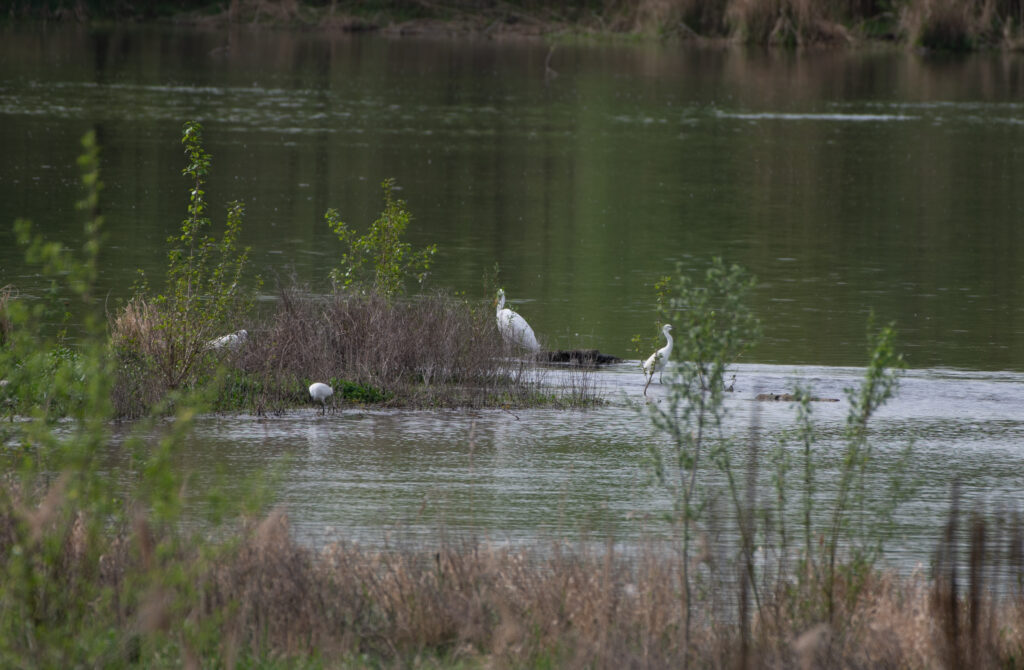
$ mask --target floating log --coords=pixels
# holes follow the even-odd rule
[[[755,400],[760,401],[768,401],[793,402],[799,400],[794,395],[787,393],[776,394],[772,393],[761,393],[756,396]],[[812,397],[809,401],[816,402],[839,402],[839,399],[831,398]]]
[[[570,364],[584,366],[592,366],[613,364],[622,362],[622,359],[612,355],[602,353],[595,349],[587,350],[569,350],[543,351],[536,354],[536,359],[540,362]]]

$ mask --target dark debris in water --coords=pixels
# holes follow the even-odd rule
[[[768,401],[791,402],[797,401],[797,399],[794,395],[787,393],[776,394],[774,393],[761,393],[756,396],[755,400],[760,401]],[[839,399],[833,398],[812,397],[809,401],[816,402],[839,402]]]
[[[570,364],[584,366],[608,365],[622,362],[621,358],[611,355],[602,353],[595,349],[584,350],[578,349],[576,350],[562,350],[541,352],[536,355],[536,359],[540,362]]]

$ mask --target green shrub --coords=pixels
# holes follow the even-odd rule
[[[202,126],[194,121],[184,124],[182,138],[188,163],[182,173],[190,179],[188,212],[178,235],[170,237],[165,292],[152,294],[145,277],[135,295],[116,316],[112,325],[112,341],[120,361],[120,383],[116,393],[122,415],[135,416],[149,408],[171,390],[193,388],[217,352],[212,351],[211,342],[227,333],[235,332],[248,316],[259,279],[251,289],[242,285],[249,250],[238,245],[245,208],[235,201],[227,207],[225,231],[219,240],[211,235],[212,222],[206,215],[205,185],[212,159],[202,146]]]
[[[727,367],[754,345],[760,334],[759,323],[744,301],[756,282],[737,266],[728,267],[717,257],[700,284],[683,274],[681,264],[675,277],[659,283],[659,315],[662,322],[674,325],[675,345],[665,371],[669,387],[664,403],[645,403],[646,411],[654,426],[670,438],[667,456],[652,444],[650,455],[656,481],[668,492],[673,504],[673,519],[681,528],[683,598],[686,604],[685,637],[688,646],[692,620],[693,582],[689,566],[693,526],[703,518],[707,497],[700,494],[706,487],[698,475],[706,459],[727,474],[733,501],[737,501],[737,486],[729,459],[729,443],[722,430],[725,413],[723,380]],[[743,546],[749,551],[752,542],[748,532],[743,532]]]
[[[828,484],[818,481],[819,460],[826,457],[814,447],[810,389],[797,387],[792,395],[797,402],[797,430],[783,440],[796,439],[801,447],[795,456],[781,443],[769,455],[775,496],[771,502],[762,499],[757,478],[762,458],[756,424],[745,448],[724,429],[728,415],[724,379],[728,366],[753,347],[760,334],[760,324],[746,305],[746,296],[755,284],[738,266],[729,268],[716,258],[700,285],[681,274],[660,286],[661,319],[674,325],[677,335],[672,357],[676,362],[664,371],[669,388],[662,400],[645,403],[645,411],[657,429],[668,437],[668,448],[652,445],[650,453],[654,478],[671,497],[673,521],[680,527],[682,597],[685,609],[684,636],[689,639],[696,585],[710,578],[696,562],[691,569],[692,540],[698,535],[722,532],[719,504],[731,508],[738,542],[734,554],[724,554],[728,564],[706,568],[738,575],[739,622],[745,636],[751,611],[761,618],[768,602],[792,588],[799,595],[786,601],[804,608],[786,618],[807,626],[824,619],[833,625],[841,614],[855,612],[894,526],[893,512],[908,496],[909,446],[880,483],[871,473],[873,451],[868,429],[871,418],[895,393],[902,359],[895,351],[893,327],[869,333],[868,362],[862,384],[847,390],[848,414],[837,480]],[[803,526],[803,546],[791,546],[787,517],[798,516]],[[824,522],[812,523],[812,507],[822,512],[821,495],[827,485],[830,504]],[[802,482],[791,510],[790,471],[802,465]],[[801,570],[790,571],[793,550]]]
[[[340,267],[332,270],[331,277],[336,286],[347,288],[359,284],[370,285],[379,293],[388,298],[394,297],[403,291],[406,281],[413,277],[421,286],[426,277],[436,250],[436,245],[430,245],[422,249],[414,251],[410,243],[403,241],[403,237],[412,217],[403,200],[396,198],[394,180],[389,178],[382,183],[384,194],[384,210],[364,235],[359,236],[341,220],[338,211],[330,208],[325,215],[326,221],[345,248]]]
[[[144,422],[117,445],[131,465],[111,468],[110,458],[116,454],[110,420],[115,361],[107,337],[102,306],[93,294],[103,219],[96,213],[100,188],[98,150],[92,134],[85,136],[82,166],[86,196],[79,208],[89,212],[81,255],[33,234],[30,222],[15,224],[29,262],[38,263],[53,282],[53,290],[84,316],[72,349],[63,334],[46,335],[48,300],[29,304],[9,296],[2,316],[10,321],[9,337],[0,349],[0,377],[8,381],[2,388],[16,404],[20,420],[0,424],[1,461],[4,475],[0,480],[0,667],[146,667],[189,664],[198,658],[218,659],[230,654],[231,606],[213,614],[203,605],[215,590],[209,579],[212,568],[235,548],[232,538],[214,544],[199,540],[197,525],[208,531],[221,522],[261,508],[267,488],[236,486],[231,499],[218,493],[218,487],[204,488],[203,515],[189,513],[189,523],[183,523],[187,505],[184,473],[173,462],[194,418],[205,406],[197,396],[177,392],[173,398],[178,411],[171,422]]]

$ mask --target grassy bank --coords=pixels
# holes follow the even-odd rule
[[[968,50],[990,48],[1018,49],[1024,46],[1024,4],[1017,0],[724,0],[575,0],[563,3],[546,3],[527,0],[488,2],[481,0],[442,0],[438,2],[401,2],[354,0],[236,0],[227,3],[204,0],[168,0],[156,3],[129,2],[109,3],[94,0],[14,0],[7,15],[12,19],[37,18],[78,21],[111,20],[165,20],[211,26],[230,22],[357,32],[381,31],[391,35],[418,35],[498,37],[630,36],[715,44],[734,42],[790,47],[819,45],[848,46],[881,41],[939,50]]]

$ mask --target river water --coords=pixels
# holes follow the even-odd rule
[[[899,396],[879,416],[873,440],[883,473],[909,440],[916,446],[911,468],[923,484],[903,512],[896,555],[925,561],[943,520],[953,479],[979,503],[1019,504],[1024,443],[1020,391],[1024,367],[1024,263],[1019,215],[1024,206],[1024,58],[1013,53],[934,58],[901,51],[779,53],[660,45],[544,44],[538,42],[357,37],[314,32],[5,26],[0,37],[0,219],[31,218],[46,235],[75,247],[82,235],[76,212],[78,138],[93,128],[101,141],[107,238],[99,282],[111,305],[128,295],[138,268],[158,278],[188,202],[179,132],[185,119],[202,120],[214,164],[207,192],[214,221],[223,222],[220,205],[236,198],[247,205],[243,236],[272,301],[274,283],[292,276],[321,289],[341,253],[322,217],[330,206],[359,229],[381,210],[380,181],[393,176],[415,217],[409,239],[440,246],[430,285],[485,299],[483,277],[497,262],[507,295],[549,348],[596,348],[631,360],[593,376],[609,405],[588,411],[394,412],[355,409],[316,418],[311,410],[277,418],[211,417],[200,422],[188,460],[201,471],[255,469],[289,455],[281,496],[298,534],[319,543],[335,532],[369,538],[394,528],[418,537],[456,528],[514,541],[582,530],[628,538],[658,528],[667,494],[649,485],[644,456],[663,441],[638,411],[641,379],[629,339],[657,334],[653,282],[679,265],[698,276],[716,255],[745,267],[760,280],[752,303],[765,328],[765,341],[736,368],[738,390],[729,397],[730,431],[740,437],[754,425],[773,434],[792,425],[792,406],[753,402],[756,393],[788,391],[794,379],[813,379],[818,395],[840,398],[861,372],[867,315],[895,322],[909,366]],[[21,258],[9,226],[0,226],[0,280],[32,299],[45,282]],[[816,403],[822,454],[836,453],[848,404]]]
[[[579,411],[550,410],[413,412],[347,408],[320,417],[318,408],[260,420],[244,416],[206,418],[199,422],[187,460],[200,472],[228,471],[241,478],[283,457],[289,462],[280,495],[298,535],[317,545],[337,539],[424,543],[466,536],[510,543],[610,537],[629,546],[670,532],[662,517],[671,509],[671,496],[653,482],[647,461],[652,447],[666,453],[670,442],[643,415],[644,402],[665,403],[666,389],[655,382],[643,399],[643,377],[635,364],[625,363],[596,372],[592,380],[609,403],[601,408]],[[1019,409],[1024,401],[1024,374],[913,369],[901,377],[899,395],[880,411],[872,424],[873,457],[868,485],[882,497],[906,447],[913,448],[906,472],[914,495],[897,510],[895,535],[888,545],[888,556],[907,570],[927,563],[949,513],[951,484],[957,478],[966,507],[994,514],[1019,508],[1024,484],[1024,434]],[[784,392],[798,382],[811,385],[817,396],[841,401],[813,403],[814,448],[818,482],[814,523],[824,523],[833,501],[848,405],[844,391],[859,384],[862,368],[736,365],[735,391],[725,397],[729,417],[725,432],[736,444],[734,457],[743,472],[751,466],[746,452],[755,428],[760,458],[757,496],[767,508],[776,503],[770,452],[781,442],[797,470],[790,473],[789,533],[798,531],[800,443],[780,437],[795,424],[792,403],[755,401],[757,394]],[[707,490],[725,491],[721,477],[709,470],[705,475]]]

